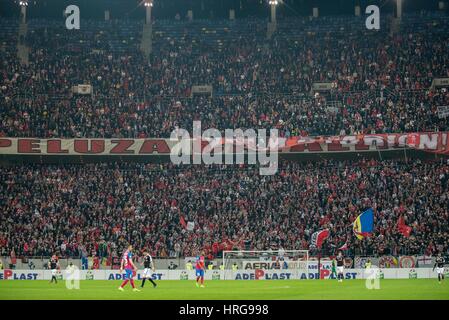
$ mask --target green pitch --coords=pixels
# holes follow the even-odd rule
[[[281,299],[296,299],[300,300],[311,299],[426,299],[434,300],[441,299],[449,300],[449,279],[440,285],[436,279],[409,279],[405,280],[380,280],[380,290],[370,290],[366,289],[364,280],[347,280],[341,283],[331,280],[314,280],[250,281],[206,281],[206,288],[197,288],[194,281],[159,281],[156,289],[152,288],[151,283],[146,283],[141,292],[133,292],[128,284],[125,288],[125,292],[121,292],[117,289],[121,281],[80,281],[80,290],[67,290],[64,282],[60,281],[56,284],[50,284],[46,281],[0,281],[0,300],[11,299],[128,299],[136,300],[141,299],[165,299],[169,300],[198,299],[210,300],[215,299],[243,300],[248,299],[266,299],[270,300]],[[140,281],[135,282],[140,286]]]

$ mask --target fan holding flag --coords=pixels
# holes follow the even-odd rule
[[[372,235],[374,223],[374,212],[372,208],[369,208],[363,212],[357,217],[353,223],[353,231],[355,235],[359,240],[363,240],[365,237],[369,237]]]
[[[310,248],[314,248],[319,249],[318,260],[318,270],[319,274],[321,273],[320,269],[321,249],[322,246],[324,241],[329,237],[329,232],[328,228],[323,230],[317,231],[313,233],[311,237]]]

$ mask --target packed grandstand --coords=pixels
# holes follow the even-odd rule
[[[277,30],[267,39],[267,20],[260,18],[243,18],[235,20],[155,20],[152,25],[152,53],[148,57],[141,50],[142,20],[82,20],[82,28],[75,32],[62,28],[59,20],[29,19],[25,36],[19,37],[20,19],[0,18],[0,138],[89,138],[106,139],[168,138],[175,128],[191,129],[193,120],[201,120],[203,129],[278,128],[282,138],[449,131],[449,121],[441,115],[440,106],[449,106],[449,90],[434,85],[435,78],[449,78],[449,16],[436,12],[404,14],[396,32],[392,32],[389,17],[383,18],[380,30],[366,30],[364,17],[291,17],[277,21]],[[125,161],[111,157],[91,164],[78,157],[76,163],[59,155],[53,163],[46,157],[14,163],[3,153],[0,175],[0,255],[76,257],[95,255],[106,259],[120,256],[128,243],[133,243],[138,254],[148,247],[154,257],[189,257],[203,251],[208,259],[221,258],[223,250],[310,249],[312,233],[326,228],[331,232],[322,249],[324,254],[332,256],[345,244],[349,256],[412,255],[432,255],[449,250],[449,167],[447,158],[402,152],[387,158],[377,151],[367,156],[354,152],[341,159],[322,158],[319,154],[303,162],[300,155],[280,158],[278,174],[270,176],[259,175],[255,165],[172,165],[169,160]],[[353,236],[353,220],[367,207],[375,208],[374,235],[362,241]],[[196,95],[191,91],[194,85],[212,85],[212,95]],[[399,218],[412,230],[407,238],[397,230]],[[323,92],[314,91],[314,83],[330,83],[332,88]],[[79,85],[90,85],[89,94],[80,94],[73,88]],[[29,49],[26,61],[18,52],[18,43]]]

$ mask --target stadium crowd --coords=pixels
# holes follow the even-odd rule
[[[30,48],[29,64],[22,64],[16,55],[17,21],[0,20],[0,77],[0,137],[168,137],[175,127],[190,129],[194,120],[202,120],[202,128],[279,128],[284,136],[449,130],[448,120],[438,118],[438,106],[449,105],[449,91],[431,87],[434,77],[449,77],[449,18],[436,15],[414,17],[405,15],[400,32],[392,34],[385,23],[379,32],[366,30],[360,18],[289,19],[279,22],[279,29],[270,40],[266,40],[266,20],[176,22],[156,21],[153,27],[153,53],[148,61],[139,49],[143,26],[140,22],[123,20],[107,22],[83,21],[83,28],[76,32],[66,31],[58,22],[30,20],[25,42]],[[224,249],[309,249],[311,233],[329,227],[331,237],[325,242],[324,252],[333,253],[346,242],[351,253],[364,255],[433,253],[449,250],[449,166],[443,162],[359,161],[322,161],[311,163],[282,162],[279,174],[272,176],[260,176],[255,167],[214,166],[174,166],[170,164],[107,163],[95,164],[34,164],[2,166],[0,173],[0,255],[49,256],[56,252],[60,257],[97,255],[110,258],[120,254],[129,241],[139,250],[149,249],[154,257],[193,256],[203,249],[209,258],[220,256]],[[375,209],[375,231],[372,238],[359,241],[353,236],[351,222],[369,205]],[[191,95],[191,85],[213,85],[213,97]],[[332,82],[334,87],[330,92],[310,95],[314,82]],[[413,230],[409,238],[398,233],[397,225],[400,215]],[[93,94],[81,95],[73,92],[72,86],[92,84]]]
[[[148,248],[153,256],[160,257],[192,256],[203,250],[208,258],[219,257],[222,250],[265,250],[269,248],[309,249],[311,233],[326,228],[330,229],[330,236],[322,249],[331,255],[346,242],[352,254],[372,255],[393,254],[429,254],[449,251],[449,165],[442,161],[415,161],[407,163],[396,160],[327,161],[308,163],[282,161],[278,175],[261,177],[254,167],[220,166],[175,166],[171,164],[153,164],[119,163],[47,165],[41,164],[18,165],[2,168],[0,175],[0,255],[14,251],[17,256],[49,256],[56,252],[62,257],[96,255],[110,258],[120,254],[128,242],[133,243],[138,252]],[[373,237],[358,241],[352,231],[352,221],[368,206],[375,208],[375,225]],[[400,215],[412,229],[410,237],[402,236],[397,227]]]
[[[444,44],[448,42],[449,22],[446,16],[430,15],[405,17],[400,32],[392,35],[386,22],[379,31],[366,30],[363,18],[288,19],[279,23],[279,29],[270,40],[266,40],[266,20],[244,19],[235,22],[217,21],[178,22],[156,21],[153,27],[154,38],[153,53],[148,61],[139,49],[142,32],[142,22],[122,20],[108,22],[83,21],[83,28],[75,32],[65,29],[56,21],[31,20],[26,42],[30,48],[29,64],[22,64],[13,56],[14,36],[4,35],[5,56],[0,65],[0,136],[68,137],[168,137],[175,127],[190,129],[194,120],[201,120],[203,128],[280,128],[283,135],[331,135],[343,133],[373,133],[448,130],[448,122],[438,117],[437,106],[449,105],[449,92],[438,88],[429,89],[435,77],[449,77],[449,55]],[[213,85],[214,97],[191,97],[191,85]],[[330,92],[310,96],[314,82],[333,82],[335,88]],[[72,92],[72,87],[81,84],[91,84],[93,89],[92,95],[80,95]]]

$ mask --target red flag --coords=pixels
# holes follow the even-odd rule
[[[311,239],[311,246],[318,248],[322,248],[321,247],[324,241],[325,240],[327,239],[329,235],[329,230],[327,229],[323,229],[325,230],[318,231],[312,234]]]
[[[406,225],[405,222],[404,217],[401,215],[399,218],[397,226],[398,228],[399,233],[400,233],[405,237],[410,237],[410,234],[412,230],[412,228]]]
[[[187,227],[187,225],[183,216],[181,214],[180,221],[180,222],[184,229],[188,228]]]

